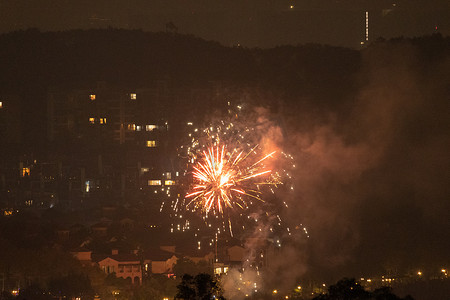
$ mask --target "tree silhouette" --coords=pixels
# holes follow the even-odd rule
[[[177,286],[178,290],[175,299],[192,300],[199,300],[220,299],[225,299],[222,295],[222,291],[218,282],[209,274],[201,273],[194,277],[188,274],[183,275],[181,284]]]
[[[401,298],[392,293],[391,287],[383,287],[376,290],[372,292],[367,291],[354,279],[345,278],[338,281],[335,285],[331,285],[328,290],[328,293],[313,298],[313,300],[377,300],[413,300],[412,296],[406,296],[405,298]]]

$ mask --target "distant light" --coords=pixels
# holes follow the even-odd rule
[[[292,5],[291,4],[290,9],[293,9],[294,7],[294,5]]]
[[[421,276],[423,274],[421,273],[423,272],[419,271],[418,270],[417,275]]]
[[[277,289],[273,290],[273,294],[277,294],[279,292],[276,290]]]

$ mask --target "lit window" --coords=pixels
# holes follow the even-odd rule
[[[133,131],[137,130],[136,129],[136,125],[134,123],[132,124],[128,124],[128,130]]]
[[[90,192],[91,187],[90,182],[91,181],[86,181],[85,184],[85,192]]]
[[[146,144],[147,147],[156,147],[156,141],[147,141]]]
[[[106,124],[106,118],[101,118],[99,119],[100,123],[101,124]]]
[[[131,101],[132,100],[136,100],[137,95],[135,94],[137,93],[131,93],[130,96]]]
[[[91,117],[90,119],[89,117],[89,122],[92,124],[96,123],[95,122],[95,118]]]
[[[138,125],[136,127],[136,131],[141,131],[142,126]]]
[[[24,168],[22,168],[22,177],[29,176],[30,174],[30,168],[26,167]]]
[[[146,131],[152,131],[158,127],[155,125],[146,125]]]
[[[144,167],[142,168],[141,169],[141,174],[148,172],[149,172],[149,168]]]
[[[175,181],[173,180],[165,180],[165,185],[175,185]]]
[[[152,185],[153,186],[157,185],[161,185],[161,180],[148,180],[148,185]]]
[[[171,172],[166,172],[166,177],[167,179],[171,179]]]
[[[92,95],[89,95],[90,100],[92,101],[96,99],[96,95],[94,94],[90,94]]]
[[[4,107],[3,106],[3,102],[0,101],[0,108]]]

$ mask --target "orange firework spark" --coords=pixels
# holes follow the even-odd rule
[[[192,198],[188,205],[194,203],[196,207],[200,208],[207,214],[211,212],[223,214],[225,208],[234,208],[235,205],[243,209],[247,207],[247,198],[251,198],[263,201],[260,197],[260,193],[257,189],[260,184],[268,184],[269,182],[266,177],[270,175],[271,171],[266,169],[263,163],[266,159],[274,155],[275,151],[265,156],[254,163],[249,163],[251,154],[255,152],[256,146],[247,153],[234,149],[229,153],[224,145],[217,144],[202,152],[201,157],[193,167],[193,174],[194,182],[191,193],[187,194],[185,198]],[[261,182],[255,182],[255,178],[261,179]]]

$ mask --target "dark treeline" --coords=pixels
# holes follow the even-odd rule
[[[170,79],[181,85],[193,85],[212,80],[237,81],[244,84],[252,84],[257,83],[287,86],[294,84],[298,89],[298,83],[302,87],[315,86],[316,81],[339,80],[338,85],[345,78],[344,74],[355,71],[359,64],[359,52],[349,49],[315,45],[277,47],[270,50],[234,48],[225,47],[215,42],[207,41],[187,35],[168,33],[151,33],[138,30],[125,30],[113,29],[84,31],[80,30],[42,33],[37,30],[30,29],[0,36],[0,89],[19,90],[28,86],[47,86],[52,85],[77,87],[101,80],[124,85],[144,85],[154,79]]]
[[[136,88],[149,86],[156,80],[167,80],[173,88],[201,88],[211,82],[221,82],[233,90],[250,89],[253,93],[250,98],[257,99],[258,104],[270,106],[281,99],[289,113],[311,106],[333,111],[348,107],[356,97],[358,92],[366,83],[363,75],[368,63],[377,62],[379,54],[384,55],[397,45],[407,45],[414,48],[420,64],[417,68],[425,73],[433,69],[433,63],[442,61],[449,49],[450,39],[437,35],[412,39],[378,40],[362,51],[314,44],[291,46],[282,46],[270,49],[253,49],[225,47],[216,42],[206,41],[192,36],[173,33],[157,33],[109,28],[96,30],[75,30],[63,32],[41,32],[35,29],[13,32],[0,36],[0,95],[9,94],[17,95],[20,101],[23,132],[31,132],[34,126],[41,124],[46,117],[46,105],[48,90],[52,88],[66,89],[89,88],[101,81],[118,87]],[[39,145],[45,138],[45,132],[28,137],[24,136],[22,140],[30,141],[31,145]]]

